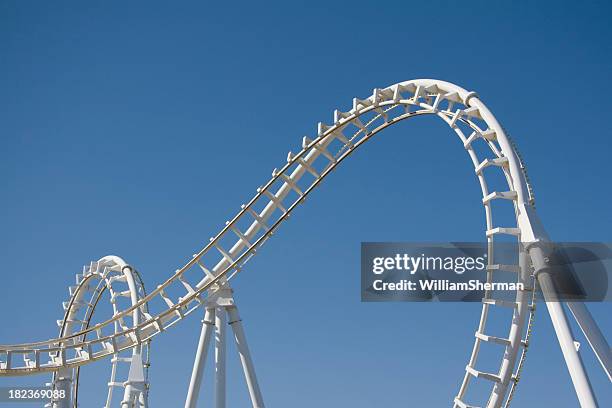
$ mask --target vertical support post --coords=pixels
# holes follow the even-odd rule
[[[561,303],[557,301],[551,301],[546,303],[554,328],[574,386],[580,403],[581,407],[586,408],[594,408],[598,406],[588,377],[581,358],[575,347],[574,339],[563,308]],[[537,279],[542,287],[547,285],[544,283],[549,276],[543,275],[543,279]]]
[[[140,396],[146,393],[146,386],[144,374],[144,368],[140,352],[136,352],[132,354],[130,366],[127,383],[124,392],[124,396],[120,406],[123,408],[130,408],[140,406]]]
[[[580,356],[574,344],[574,338],[561,302],[559,301],[553,280],[551,276],[551,270],[547,256],[541,246],[536,243],[528,248],[536,276],[542,290],[546,304],[549,313],[571,378],[581,406],[583,408],[594,408],[598,407],[591,385]]]
[[[148,407],[148,392],[142,392],[139,396],[139,407],[146,408]]]
[[[215,308],[206,308],[204,319],[202,322],[202,327],[191,377],[187,396],[185,404],[185,408],[196,408],[197,401],[201,385],[206,359],[214,324],[215,314]]]
[[[612,354],[606,339],[585,304],[581,302],[566,302],[569,308],[590,345],[608,377],[612,383]]]
[[[64,391],[66,397],[58,399],[54,401],[52,407],[55,408],[70,408],[72,404],[72,377],[69,373],[67,369],[60,369],[57,374],[57,379],[54,385],[54,389],[60,391]]]
[[[262,395],[259,386],[256,376],[254,367],[249,350],[239,314],[236,306],[230,306],[225,309],[228,311],[229,323],[232,328],[237,345],[247,385],[253,408],[265,408]]]
[[[226,324],[227,320],[224,308],[217,308],[215,316],[215,408],[226,408]]]
[[[227,322],[231,325],[237,345],[251,401],[254,408],[265,408],[244,332],[238,312],[232,294],[232,290],[225,281],[222,287],[218,288],[211,293],[205,304],[206,311],[191,378],[185,408],[195,408],[200,390],[207,353],[213,331],[215,335],[215,408],[226,408],[226,376]]]

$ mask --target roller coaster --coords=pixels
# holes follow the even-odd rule
[[[196,407],[208,351],[214,338],[215,407],[225,408],[226,327],[231,326],[253,408],[264,408],[264,402],[230,283],[299,204],[340,164],[379,132],[404,120],[423,115],[435,116],[444,121],[457,136],[470,159],[481,190],[486,224],[485,235],[488,251],[487,282],[493,282],[501,274],[512,274],[523,289],[513,293],[512,300],[495,299],[488,291],[484,297],[472,348],[456,395],[449,403],[456,408],[483,406],[493,408],[510,406],[520,380],[527,354],[534,321],[537,287],[545,294],[554,292],[547,255],[549,239],[536,214],[534,193],[523,161],[515,144],[477,94],[447,82],[420,78],[376,90],[366,99],[354,99],[351,110],[334,112],[332,124],[319,123],[316,136],[303,138],[300,150],[289,153],[284,164],[274,169],[271,176],[210,241],[164,281],[148,293],[136,268],[117,256],[106,256],[85,266],[69,289],[69,299],[62,304],[64,312],[57,336],[47,341],[0,346],[0,376],[20,376],[49,373],[52,389],[61,391],[65,398],[52,398],[46,405],[55,408],[78,407],[79,374],[81,367],[103,359],[111,361],[111,375],[105,407],[113,407],[119,394],[121,407],[148,407],[150,342],[157,335],[163,335],[193,312],[201,310],[204,316],[185,404],[186,408]],[[571,311],[611,381],[612,360],[608,343],[584,304],[576,302],[545,301],[581,407],[597,407],[596,399],[570,329],[566,307]],[[509,239],[519,243],[523,249],[515,266],[496,263],[495,244]],[[487,331],[492,312],[498,308],[510,311],[505,336],[493,336]],[[497,348],[496,371],[481,371],[480,351],[484,346]],[[106,293],[114,314],[98,324],[91,324],[96,307]],[[468,389],[476,380],[490,385],[489,392],[478,401],[467,401]],[[121,364],[129,368],[127,378],[118,378]],[[514,220],[500,225],[497,220]]]

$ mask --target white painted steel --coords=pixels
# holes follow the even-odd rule
[[[226,327],[229,323],[233,330],[246,381],[253,407],[264,407],[262,395],[256,377],[254,367],[233,296],[233,291],[226,281],[206,302],[206,316],[202,323],[202,330],[196,353],[196,358],[192,372],[186,401],[185,408],[193,408],[197,406],[210,339],[213,332],[215,336],[214,347],[214,386],[215,408],[226,408],[226,358],[227,340]]]
[[[541,241],[537,241],[530,244],[527,248],[530,254],[536,276],[546,302],[546,306],[550,316],[558,340],[573,384],[580,403],[581,407],[594,408],[598,406],[591,384],[585,369],[580,355],[575,345],[575,339],[568,321],[562,304],[557,296],[549,265],[548,257],[550,249],[546,242]]]
[[[136,349],[145,341],[168,329],[215,296],[219,285],[235,276],[304,198],[345,159],[380,131],[403,120],[422,115],[431,115],[442,119],[457,134],[474,167],[475,174],[481,188],[486,224],[485,236],[489,247],[489,264],[488,281],[493,281],[498,269],[494,267],[495,246],[500,236],[511,235],[517,243],[541,242],[546,235],[535,213],[533,193],[528,181],[524,164],[504,129],[476,94],[447,82],[429,79],[418,79],[375,90],[367,99],[354,99],[352,108],[347,111],[335,111],[332,125],[319,124],[316,137],[303,139],[300,152],[287,154],[287,163],[272,172],[272,178],[258,189],[256,193],[204,248],[148,295],[129,308],[98,325],[44,342],[0,346],[0,375],[23,375],[74,368],[114,354],[122,350]],[[487,407],[496,408],[503,404],[511,382],[513,391],[520,375],[514,371],[521,347],[529,342],[523,326],[533,312],[528,294],[519,290],[512,305],[513,315],[508,324],[508,337],[494,343],[500,348],[501,362],[497,373],[483,373],[476,368],[480,347],[493,338],[487,335],[487,324],[490,308],[507,304],[487,296],[484,300],[474,344],[458,394],[454,401],[454,406],[469,406],[464,400],[470,382],[476,378],[492,381],[490,397],[484,402]],[[259,407],[258,387],[239,320],[231,317],[237,310],[228,307],[236,339],[242,347],[241,357],[244,366],[250,391]],[[511,203],[515,222],[510,225],[495,225],[493,217],[493,205],[500,199]],[[115,324],[140,309],[143,315],[134,327],[127,327],[110,334],[102,334],[105,328]],[[529,262],[525,259],[511,269],[517,269],[517,281],[528,287],[535,287]],[[508,184],[501,191],[490,191],[487,179],[496,171]],[[52,358],[57,349],[74,354],[71,358]],[[27,355],[36,355],[36,363],[28,362]],[[194,366],[195,379],[198,364],[203,358],[199,355]],[[73,352],[80,349],[91,350],[87,355]],[[15,356],[24,356],[24,363],[19,363]],[[191,397],[197,387],[190,387]],[[234,244],[226,244],[231,237]],[[524,351],[519,366],[523,364]]]
[[[215,408],[226,408],[226,328],[227,322],[225,309],[221,308],[217,308],[215,316]]]
[[[590,345],[594,351],[604,371],[607,375],[610,381],[612,382],[612,352],[605,337],[586,306],[581,302],[566,302],[569,308]]]
[[[188,391],[185,406],[185,408],[196,408],[201,387],[208,349],[215,326],[215,317],[216,313],[214,308],[206,308],[204,318],[202,321],[202,327],[197,349],[193,368]]]
[[[129,305],[134,306],[145,294],[144,286],[137,272],[121,258],[116,256],[106,256],[97,261],[85,266],[82,273],[76,275],[76,286],[69,287],[70,299],[63,304],[65,311],[63,319],[57,322],[60,326],[60,337],[88,327],[101,297],[104,293],[108,292],[114,315],[121,311],[118,300],[122,297],[129,298]],[[139,394],[144,393],[141,399],[146,400],[148,383],[143,378],[142,391],[131,390],[128,377],[127,384],[117,380],[117,366],[122,363],[140,364],[144,374],[145,368],[142,359],[142,346],[131,349],[130,356],[125,356],[120,353],[114,354],[111,360],[111,373],[105,407],[112,406],[113,391],[114,387],[125,387],[125,398],[139,398]],[[79,367],[60,369],[55,373],[51,384],[54,389],[63,390],[69,398],[51,401],[48,405],[54,408],[67,408],[76,407],[78,403],[79,373]],[[140,311],[136,309],[132,314],[132,325],[138,325]],[[115,333],[126,323],[122,321],[116,321],[114,327]],[[148,359],[148,342],[145,353]],[[81,350],[80,353],[87,353],[87,350]]]
[[[564,311],[562,303],[551,301],[547,301],[546,306],[549,312],[563,355],[581,407],[586,408],[593,408],[598,407],[594,393],[579,353],[575,346],[574,339],[571,329]],[[547,274],[542,274],[538,280],[544,291],[552,287],[552,281]]]
[[[256,375],[254,366],[242,324],[237,307],[233,306],[226,308],[229,319],[229,324],[233,331],[241,362],[253,408],[263,408],[265,407],[262,395]]]

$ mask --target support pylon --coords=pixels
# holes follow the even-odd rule
[[[205,305],[205,315],[202,321],[202,328],[199,340],[185,405],[185,408],[196,408],[201,386],[205,364],[212,337],[215,336],[214,348],[215,366],[214,370],[215,376],[215,408],[226,408],[226,352],[227,346],[226,323],[231,327],[236,344],[253,408],[265,408],[260,388],[256,377],[255,370],[238,310],[233,297],[233,291],[227,282],[223,282],[221,287],[212,292]]]

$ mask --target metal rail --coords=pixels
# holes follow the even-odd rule
[[[139,273],[120,258],[115,256],[108,256],[83,267],[83,272],[76,275],[76,286],[69,286],[69,301],[63,302],[64,314],[63,319],[58,321],[60,329],[60,337],[72,331],[77,327],[84,330],[88,328],[96,310],[98,304],[103,295],[108,292],[114,316],[126,306],[120,301],[123,297],[129,305],[143,297],[146,293],[142,279]],[[129,378],[120,381],[116,378],[118,365],[124,363],[131,364],[134,357],[143,359],[144,370],[148,375],[149,357],[149,341],[140,348],[129,350],[129,354],[116,353],[111,360],[111,374],[108,383],[108,390],[105,407],[110,408],[113,401],[113,388],[125,388],[125,383]],[[64,406],[77,407],[80,375],[80,365],[70,370],[59,370],[53,373],[53,377],[51,385],[55,388],[62,388],[64,382],[69,388],[70,399],[53,401],[48,405],[54,408]],[[122,327],[116,322],[114,329],[116,333]],[[144,380],[148,390],[148,380]],[[96,280],[98,284],[92,286]],[[121,325],[125,327],[125,321]],[[123,286],[118,288],[119,283]]]
[[[426,79],[403,82],[384,89],[375,89],[367,99],[354,99],[352,109],[346,112],[335,111],[333,125],[319,124],[317,136],[311,140],[304,137],[301,150],[294,154],[290,152],[285,165],[273,171],[271,178],[240,210],[203,249],[148,295],[106,321],[80,331],[42,342],[0,346],[0,375],[25,375],[74,368],[140,345],[178,322],[202,305],[222,280],[234,277],[277,228],[317,185],[360,146],[384,129],[403,120],[421,115],[433,115],[439,117],[455,131],[472,162],[481,188],[487,228],[485,235],[489,245],[489,270],[486,278],[491,281],[504,267],[495,264],[495,243],[500,235],[512,235],[517,242],[534,240],[527,209],[532,207],[529,190],[521,164],[511,143],[500,125],[476,94],[446,82]],[[529,305],[528,293],[518,291],[514,302],[503,302],[491,298],[489,294],[485,297],[472,351],[460,389],[454,401],[456,407],[473,406],[463,402],[470,381],[478,379],[492,382],[492,391],[486,403],[487,407],[498,407],[502,405],[512,379],[517,356],[522,346],[522,338]],[[486,325],[490,307],[512,307],[513,316],[505,339],[486,335]],[[501,363],[498,371],[493,373],[480,372],[476,367],[479,350],[484,343],[500,347]],[[506,201],[511,202],[515,223],[511,225],[495,225],[493,221],[493,202]],[[531,275],[530,265],[526,262],[509,269],[515,272],[517,281],[528,286]],[[489,191],[487,179],[494,170],[506,180],[506,191]],[[132,327],[118,324],[140,310],[143,318]],[[474,147],[478,144],[488,150],[483,158]],[[109,333],[110,325],[120,325],[120,330]],[[13,358],[20,354],[25,360],[21,364]]]

